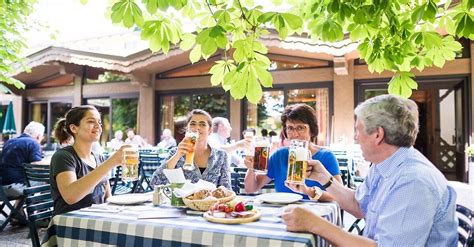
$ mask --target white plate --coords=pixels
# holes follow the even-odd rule
[[[256,198],[263,201],[263,202],[277,204],[287,204],[295,202],[300,200],[304,197],[303,196],[298,194],[292,193],[267,193],[256,196],[258,197]]]
[[[115,204],[123,205],[127,205],[140,204],[151,200],[151,194],[147,193],[148,194],[128,194],[122,195],[112,196],[107,199],[107,202]]]

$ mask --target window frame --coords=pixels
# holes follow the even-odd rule
[[[298,83],[284,84],[274,84],[272,88],[263,88],[263,91],[283,91],[284,99],[284,107],[288,106],[288,94],[290,90],[301,89],[315,89],[328,88],[328,102],[329,104],[328,115],[329,113],[327,126],[328,126],[327,134],[325,140],[327,145],[332,144],[330,143],[331,137],[332,122],[331,120],[334,113],[334,85],[332,81],[327,81],[323,82]],[[241,102],[241,116],[247,116],[248,112],[248,105],[249,103],[246,99]],[[247,128],[247,122],[245,117],[242,117],[240,125],[241,127],[240,133]]]

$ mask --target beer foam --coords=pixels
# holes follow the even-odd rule
[[[305,148],[301,147],[297,147],[295,150],[296,156],[296,160],[300,161],[303,160],[307,160],[308,158],[308,150]]]

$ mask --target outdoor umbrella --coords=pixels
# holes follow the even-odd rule
[[[4,118],[4,122],[2,130],[2,134],[9,135],[16,134],[16,127],[15,122],[13,109],[13,105],[11,101],[10,101]]]

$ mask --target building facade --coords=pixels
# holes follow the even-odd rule
[[[5,106],[11,100],[14,104],[17,130],[21,130],[31,120],[40,121],[47,126],[47,143],[55,142],[50,136],[56,120],[74,105],[93,104],[101,110],[104,126],[104,133],[101,140],[104,144],[113,137],[113,131],[127,127],[132,127],[153,146],[158,142],[162,129],[170,128],[179,141],[186,112],[194,108],[203,108],[215,116],[229,117],[233,130],[231,139],[241,139],[240,133],[248,127],[278,131],[281,126],[280,116],[285,104],[306,103],[317,109],[320,130],[319,144],[326,145],[337,142],[353,143],[354,127],[353,110],[357,104],[370,97],[387,92],[387,84],[393,73],[371,74],[365,63],[358,59],[357,44],[346,42],[335,44],[319,43],[296,37],[281,41],[271,35],[261,40],[269,49],[269,57],[272,63],[273,88],[264,88],[264,96],[258,105],[249,104],[246,100],[235,100],[220,87],[211,87],[209,69],[223,54],[219,54],[191,65],[188,52],[172,48],[168,54],[150,52],[134,32],[113,36],[68,43],[60,47],[46,47],[28,56],[28,65],[31,69],[31,73],[20,71],[15,77],[26,85],[25,91],[11,88],[12,94],[1,94],[0,103]],[[422,72],[413,70],[420,88],[411,95],[420,107],[420,134],[416,145],[450,180],[467,181],[467,158],[464,152],[465,147],[472,142],[473,132],[472,110],[474,106],[472,80],[474,74],[473,47],[472,41],[462,41],[464,48],[456,60],[447,62],[443,68],[427,68]]]

